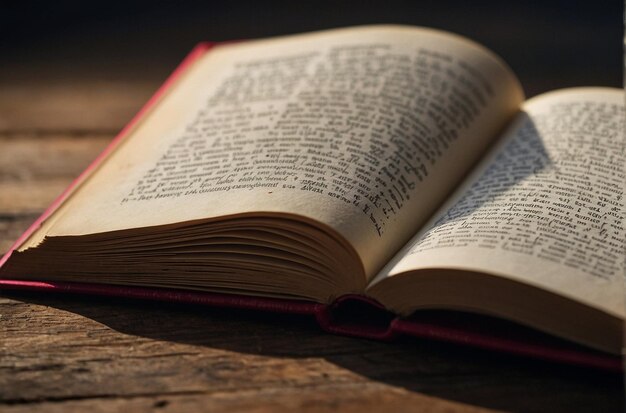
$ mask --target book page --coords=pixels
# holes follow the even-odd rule
[[[624,130],[624,93],[616,89],[580,88],[554,92],[534,98],[524,105],[524,110],[499,144],[446,204],[426,228],[411,241],[403,252],[378,275],[372,285],[406,272],[432,268],[460,269],[498,275],[545,289],[617,316],[624,317],[624,292],[623,287],[625,248],[623,185],[625,181]]]
[[[204,55],[100,168],[23,248],[39,243],[43,235],[77,235],[252,213],[281,213],[294,215],[328,226],[347,239],[361,257],[366,273],[373,275],[417,230],[518,108],[523,96],[517,80],[501,61],[485,49],[459,37],[432,30],[390,26],[340,30],[220,46]]]

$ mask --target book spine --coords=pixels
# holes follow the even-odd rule
[[[0,290],[14,290],[77,294],[81,295],[123,298],[134,300],[147,300],[191,304],[215,307],[220,307],[255,310],[259,311],[308,315],[315,315],[325,306],[314,302],[238,295],[185,290],[103,284],[66,282],[12,280],[0,279]]]
[[[368,297],[356,295],[341,296],[330,305],[304,301],[194,291],[99,284],[13,280],[0,280],[0,290],[15,290],[102,296],[200,305],[312,316],[316,319],[322,329],[330,333],[361,338],[389,341],[403,334],[417,338],[451,343],[553,362],[618,373],[623,372],[623,365],[620,357],[597,352],[566,343],[561,344],[552,340],[527,340],[523,335],[512,339],[507,337],[507,332],[487,331],[468,324],[464,325],[440,317],[432,319],[427,317],[401,318],[389,312],[379,303]]]
[[[619,373],[625,368],[620,357],[594,351],[551,337],[538,337],[522,332],[524,328],[502,320],[475,319],[468,323],[460,322],[452,312],[446,316],[437,315],[431,316],[417,312],[413,317],[401,318],[386,310],[383,305],[368,297],[356,295],[347,295],[338,298],[332,305],[320,307],[315,317],[322,329],[331,333],[378,340],[391,340],[400,335],[411,336],[416,338],[456,344],[487,350],[559,363]]]
[[[323,330],[331,333],[356,337],[387,341],[393,339],[398,335],[391,325],[398,318],[378,302],[368,297],[354,294],[340,296],[332,304],[320,307],[315,315],[318,323]]]
[[[625,369],[621,357],[598,352],[565,342],[557,340],[526,339],[522,336],[512,339],[507,337],[506,332],[493,331],[489,332],[482,331],[469,325],[463,326],[439,320],[402,319],[398,318],[392,324],[391,328],[397,333],[419,338],[464,345],[476,348],[548,361],[552,362],[602,370],[609,372],[620,373]]]

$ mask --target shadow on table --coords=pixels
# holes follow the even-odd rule
[[[432,341],[402,338],[392,343],[386,343],[331,335],[321,331],[313,319],[305,316],[263,313],[241,310],[209,308],[192,305],[132,301],[114,298],[45,295],[41,293],[3,292],[3,295],[28,303],[48,306],[89,318],[123,334],[159,340],[264,356],[292,358],[322,358],[336,365],[373,380],[421,394],[487,408],[517,411],[573,411],[578,406],[598,406],[599,411],[622,411],[622,376],[617,374],[611,374],[569,366],[563,366]]]

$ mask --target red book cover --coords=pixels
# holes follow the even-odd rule
[[[331,333],[381,340],[391,340],[400,335],[407,335],[419,338],[454,343],[523,356],[615,372],[621,372],[623,368],[621,358],[596,351],[519,328],[511,328],[512,324],[482,317],[444,312],[418,312],[408,318],[400,318],[388,312],[378,303],[366,297],[350,295],[341,297],[332,304],[328,305],[305,301],[278,299],[182,290],[48,281],[27,281],[0,279],[0,290],[23,290],[121,297],[125,298],[187,303],[200,305],[246,309],[262,311],[298,314],[315,318],[322,329]],[[213,48],[214,43],[199,43],[138,113],[108,146],[19,238],[0,261],[1,267],[10,256],[64,201],[80,183],[85,180],[130,133],[133,129],[160,100],[194,61]]]

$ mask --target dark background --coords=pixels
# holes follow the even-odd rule
[[[519,76],[529,96],[556,88],[581,85],[622,86],[622,5],[620,1],[560,0],[528,1],[331,1],[284,1],[167,2],[136,0],[123,2],[62,0],[51,2],[14,2],[0,7],[0,83],[85,78],[112,81],[118,80],[148,82],[156,87],[196,43],[203,40],[225,40],[263,37],[353,25],[377,23],[397,23],[427,26],[452,31],[478,41],[502,56]]]

